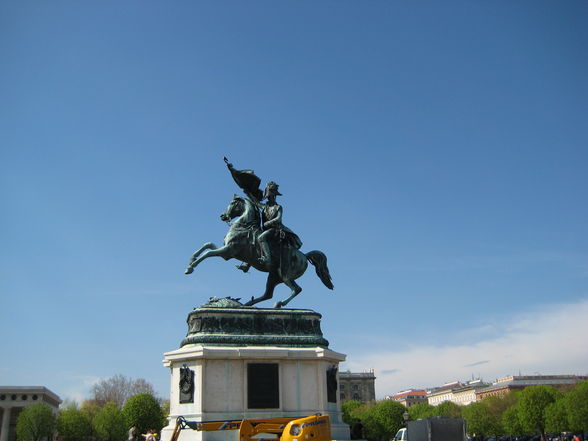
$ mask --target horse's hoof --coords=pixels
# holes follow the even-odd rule
[[[185,270],[185,274],[191,274],[193,272],[193,268],[191,267],[187,267]]]
[[[279,309],[283,306],[282,303],[283,302],[277,302],[274,306],[275,309]]]

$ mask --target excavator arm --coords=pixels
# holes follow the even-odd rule
[[[238,441],[298,441],[298,439],[311,439],[315,441],[331,441],[330,420],[328,415],[315,415],[301,418],[297,417],[235,420],[215,421],[206,421],[200,422],[187,420],[183,417],[178,417],[170,441],[178,441],[181,430],[188,428],[199,431],[239,430]],[[270,434],[275,436],[269,438],[255,437],[260,434]]]

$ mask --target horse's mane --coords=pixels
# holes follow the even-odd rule
[[[251,230],[261,230],[261,216],[257,205],[252,201],[248,198],[238,196],[234,198],[241,201],[246,207],[243,214],[238,218],[245,223],[244,228]],[[248,210],[253,214],[253,218],[251,220],[243,219]]]

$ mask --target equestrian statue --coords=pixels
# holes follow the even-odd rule
[[[282,282],[291,289],[291,295],[284,300],[277,302],[273,307],[278,308],[285,306],[303,290],[295,280],[304,274],[309,262],[314,265],[318,276],[325,286],[330,289],[334,288],[327,265],[327,258],[325,254],[316,250],[305,253],[300,251],[302,243],[299,237],[282,223],[283,208],[275,199],[281,195],[278,184],[272,181],[268,182],[263,193],[260,188],[261,181],[252,170],[236,170],[227,158],[223,158],[235,182],[245,192],[245,198],[234,195],[227,208],[221,215],[221,220],[228,222],[230,227],[225,237],[223,246],[218,247],[211,242],[206,243],[193,254],[185,271],[186,275],[192,273],[194,268],[206,258],[219,256],[227,260],[234,258],[243,262],[236,267],[245,272],[252,267],[260,271],[268,273],[265,292],[258,298],[253,297],[244,306],[250,306],[273,297],[274,288]]]

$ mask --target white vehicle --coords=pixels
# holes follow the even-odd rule
[[[394,441],[407,441],[407,429],[405,428],[401,428],[396,434],[393,440]]]

